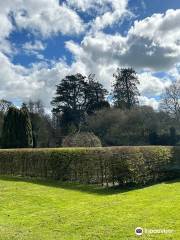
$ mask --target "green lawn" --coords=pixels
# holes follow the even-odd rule
[[[14,178],[0,177],[0,240],[28,240],[39,240],[43,239],[48,240],[73,240],[116,239],[130,240],[137,239],[180,239],[180,182],[176,181],[172,182],[159,184],[141,189],[122,191],[119,190],[105,189],[93,186],[85,186],[72,184],[43,181],[31,181]],[[148,229],[166,229],[175,230],[170,234],[145,234],[140,237],[135,236],[134,229],[138,226]]]

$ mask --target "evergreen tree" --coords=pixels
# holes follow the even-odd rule
[[[10,107],[7,113],[4,118],[4,121],[2,135],[2,146],[5,148],[13,148],[20,147],[20,143],[19,124],[20,112],[18,109],[14,107]]]
[[[120,69],[118,68],[116,73],[113,75],[115,79],[115,83],[113,85],[114,88],[113,93],[114,105],[119,108],[126,109],[130,109],[134,106],[138,104],[138,101],[137,96],[139,96],[139,92],[137,86],[139,83],[135,70],[131,68],[124,68]]]
[[[20,112],[20,119],[19,123],[20,125],[20,129],[21,135],[20,133],[21,138],[20,147],[24,148],[27,147],[33,147],[33,139],[32,126],[29,113],[27,108],[25,104],[23,104],[21,109]]]
[[[171,127],[170,130],[170,136],[169,141],[170,139],[170,145],[174,146],[175,144],[176,146],[177,138],[176,133],[176,129],[173,127]]]
[[[159,137],[156,131],[151,131],[149,134],[149,143],[152,145],[158,145],[159,139]]]
[[[57,85],[56,95],[51,103],[53,106],[53,113],[61,116],[61,125],[64,129],[68,129],[70,125],[75,127],[75,129],[79,129],[81,123],[84,122],[86,115],[92,113],[97,109],[101,108],[109,104],[105,100],[105,96],[107,92],[100,83],[94,80],[94,75],[91,75],[87,78],[80,74],[75,75],[67,76],[63,79],[59,85]]]
[[[98,110],[105,108],[110,108],[110,106],[109,102],[105,100],[105,98],[108,93],[108,91],[104,88],[102,84],[95,80],[95,76],[94,74],[90,74],[88,77],[88,83],[85,90],[87,101],[87,105],[86,110],[88,114],[91,114]]]
[[[32,130],[31,123],[27,109],[24,104],[21,110],[20,110],[14,107],[10,107],[6,115],[5,115],[3,128],[2,135],[2,144],[3,148],[19,148],[32,147],[33,140],[32,137]]]

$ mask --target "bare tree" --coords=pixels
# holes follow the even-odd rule
[[[160,108],[165,111],[170,115],[173,117],[174,117],[179,120],[180,118],[180,80],[174,82],[167,88],[166,88],[165,92],[162,96],[162,101],[160,105]]]

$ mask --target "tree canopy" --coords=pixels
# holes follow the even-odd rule
[[[32,147],[33,145],[32,129],[31,122],[30,120],[28,111],[25,105],[24,104],[20,110],[14,107],[10,107],[6,115],[5,115],[3,128],[2,135],[2,146],[5,148],[19,148]]]
[[[113,95],[114,105],[119,108],[124,109],[130,109],[134,106],[138,104],[139,102],[137,97],[140,95],[138,90],[137,86],[139,83],[139,79],[138,81],[137,75],[134,69],[130,68],[122,68],[120,69],[118,68],[116,73],[113,75],[115,79],[115,81],[113,85]]]
[[[62,124],[70,125],[73,124],[77,130],[79,129],[80,123],[84,122],[86,114],[92,114],[95,110],[109,105],[105,98],[107,94],[107,90],[105,90],[103,86],[99,82],[95,80],[95,75],[89,75],[89,77],[84,76],[80,74],[75,74],[77,75],[73,75],[67,76],[61,80],[60,84],[57,85],[56,94],[51,103],[53,106],[53,113],[57,114],[61,113]]]

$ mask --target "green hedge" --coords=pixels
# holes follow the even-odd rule
[[[48,149],[27,149],[5,150],[0,150],[0,175],[16,175],[35,177],[45,177],[57,179],[65,181],[75,181],[85,183],[98,183],[110,185],[115,184],[125,185],[130,184],[145,184],[155,182],[172,178],[179,177],[180,161],[180,147],[147,146],[149,147],[123,147],[91,148],[70,148]]]

